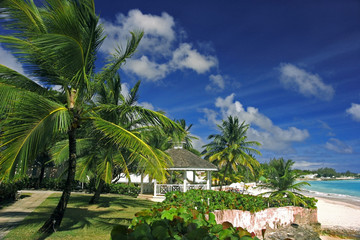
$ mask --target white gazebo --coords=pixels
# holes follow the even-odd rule
[[[164,195],[168,192],[175,191],[180,191],[185,192],[190,189],[204,189],[211,190],[211,171],[218,171],[217,167],[211,163],[201,158],[195,154],[181,147],[176,147],[165,152],[172,158],[173,165],[165,169],[172,175],[173,171],[183,171],[183,183],[179,184],[168,183],[166,184],[157,184],[156,179],[154,182],[154,197]],[[199,171],[206,172],[206,183],[197,183],[196,180],[195,173]],[[192,184],[188,180],[188,173],[192,174]]]

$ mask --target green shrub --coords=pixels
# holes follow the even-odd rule
[[[41,189],[53,190],[60,191],[64,189],[66,183],[66,179],[58,178],[44,178],[41,183],[39,187]],[[30,189],[37,188],[38,178],[33,178],[25,177],[15,183],[18,189]],[[72,191],[73,190],[75,190],[79,184],[79,182],[78,181],[74,181],[72,185],[73,187]]]
[[[103,185],[101,193],[113,193],[118,194],[131,196],[136,197],[138,196],[140,192],[140,188],[135,186],[131,184],[131,185],[123,183],[112,183],[110,184],[105,184]],[[96,188],[95,187],[95,179],[91,180],[87,187],[87,190],[91,193],[95,192]]]
[[[173,207],[168,209],[159,208],[155,208],[137,213],[129,228],[119,225],[114,227],[111,233],[112,240],[122,239],[126,240],[139,239],[156,239],[160,240],[173,239],[203,240],[204,239],[212,240],[219,239],[233,239],[248,240],[252,239],[259,240],[254,234],[251,234],[242,228],[234,228],[231,223],[227,222],[221,224],[217,224],[213,213],[204,214],[192,208],[180,207]]]
[[[0,183],[0,203],[6,201],[12,201],[16,200],[17,196],[17,191],[18,189],[15,183]]]
[[[111,183],[113,184],[109,184],[109,191],[110,193],[114,193],[118,194],[127,195],[135,197],[137,197],[140,192],[140,189],[141,188],[130,185],[119,183],[115,184]]]
[[[237,209],[246,211],[255,212],[263,210],[270,207],[274,207],[295,206],[293,202],[287,198],[275,199],[258,196],[255,196],[230,192],[206,190],[190,190],[185,193],[177,191],[175,192],[170,192],[166,194],[166,199],[158,206],[164,207],[176,205],[191,207],[197,209],[202,212],[218,210],[233,209]],[[316,208],[316,198],[303,197],[301,198],[307,203],[307,207],[300,204],[297,206],[311,208]]]

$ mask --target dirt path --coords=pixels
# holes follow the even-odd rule
[[[56,191],[39,191],[25,190],[20,193],[31,193],[32,196],[21,199],[17,201],[13,204],[0,210],[0,240],[3,239],[10,230],[20,224],[22,220],[38,206],[48,197]]]

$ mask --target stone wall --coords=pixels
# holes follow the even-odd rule
[[[276,229],[287,226],[293,223],[300,225],[312,225],[318,223],[317,218],[317,209],[310,209],[299,207],[292,207],[288,206],[288,207],[273,208],[269,208],[258,212],[252,213],[248,211],[234,210],[218,210],[214,211],[217,223],[221,224],[226,221],[232,223],[234,227],[241,227],[246,229],[250,232],[254,232],[257,236],[261,236],[261,230],[264,229],[270,230],[270,229]]]

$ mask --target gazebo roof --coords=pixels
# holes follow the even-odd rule
[[[191,152],[185,149],[180,148],[178,149],[170,149],[166,151],[169,154],[173,161],[173,165],[170,167],[166,169],[169,170],[185,170],[192,171],[190,170],[199,171],[218,171],[218,168],[213,164],[203,159]]]

